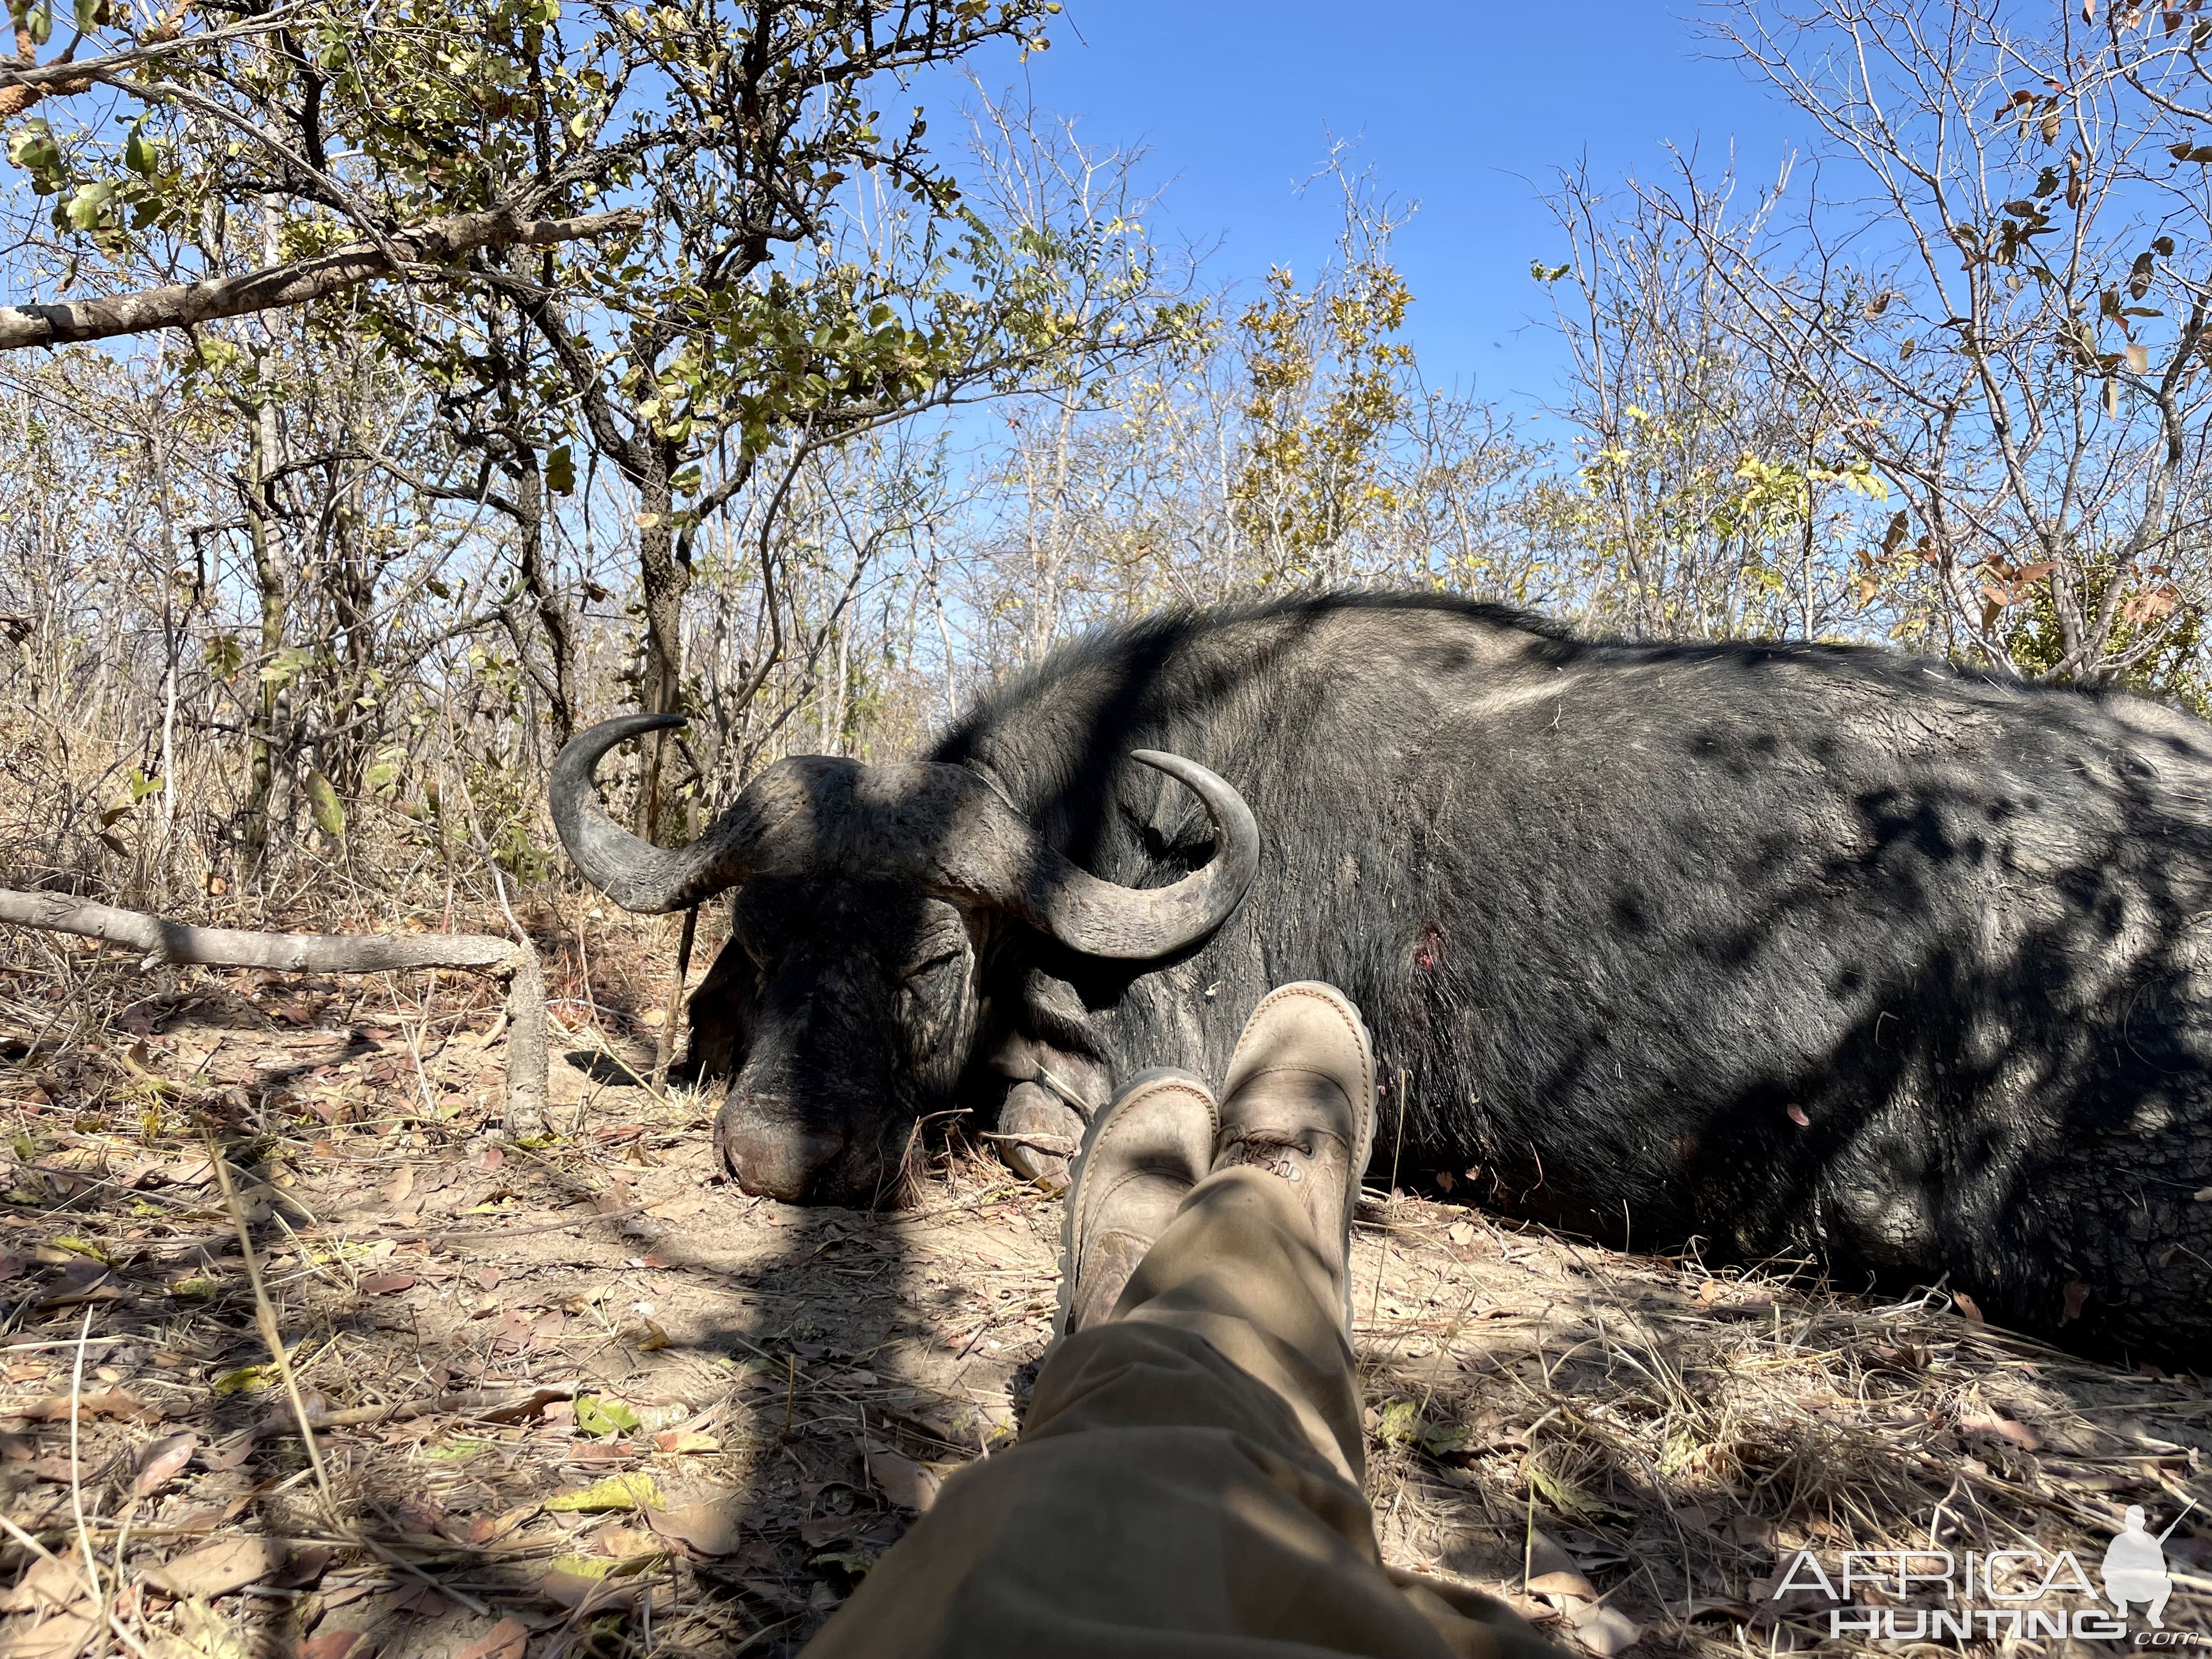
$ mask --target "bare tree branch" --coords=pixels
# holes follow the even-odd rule
[[[139,46],[77,63],[64,58],[43,65],[15,65],[0,59],[0,120],[19,115],[45,97],[71,95],[88,89],[98,76],[287,27],[298,19],[297,8],[283,7],[243,23],[165,40],[150,35]]]
[[[469,274],[447,268],[449,262],[475,247],[520,243],[542,246],[636,230],[643,220],[634,210],[556,220],[527,220],[507,211],[450,216],[390,238],[406,262],[398,267],[383,250],[370,243],[351,243],[313,258],[239,275],[102,299],[0,308],[0,350],[70,343],[176,327],[312,301],[380,276],[398,275],[449,280]]]

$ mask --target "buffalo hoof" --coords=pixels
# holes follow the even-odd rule
[[[1070,1161],[1079,1148],[1086,1125],[1083,1118],[1049,1091],[1032,1081],[1018,1084],[1010,1092],[1002,1109],[994,1142],[1002,1161],[1019,1177],[1042,1184],[1057,1194],[1068,1186]]]

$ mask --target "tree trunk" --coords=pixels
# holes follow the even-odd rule
[[[556,749],[565,744],[574,734],[573,659],[574,641],[569,615],[549,581],[544,557],[544,484],[535,449],[523,446],[519,459],[520,470],[515,493],[520,516],[519,574],[532,601],[544,637],[550,673],[538,678],[550,705]]]
[[[357,528],[367,522],[358,473],[337,482],[353,511],[343,515],[331,539],[325,576],[341,641],[343,658],[329,713],[333,725],[341,727],[351,726],[362,712],[357,700],[369,692],[381,642],[377,628],[375,601],[380,567],[373,546]],[[383,732],[380,720],[325,739],[317,752],[317,764],[343,798],[360,793],[371,751]]]
[[[650,445],[650,472],[635,481],[640,491],[640,564],[646,623],[646,652],[640,691],[641,708],[652,714],[675,712],[678,702],[682,662],[681,611],[690,578],[690,568],[676,556],[670,483],[670,456],[665,445]],[[638,801],[638,835],[658,844],[667,732],[653,732],[646,741],[645,767]]]
[[[259,654],[268,667],[283,647],[287,591],[278,556],[278,531],[273,516],[274,490],[266,482],[279,465],[275,406],[264,390],[255,409],[250,431],[247,521],[259,616]],[[276,678],[261,679],[249,743],[249,790],[244,811],[243,836],[246,866],[257,872],[265,860],[270,837],[270,804],[275,787],[281,689]],[[266,387],[270,367],[264,356],[258,378]]]

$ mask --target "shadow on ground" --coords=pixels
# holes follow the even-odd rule
[[[905,1212],[796,1209],[739,1194],[713,1166],[704,1097],[651,1092],[648,1030],[572,1042],[555,1069],[555,1141],[495,1143],[500,1060],[489,1006],[380,1024],[334,1000],[318,1020],[210,1023],[174,1008],[127,1049],[60,1059],[21,1040],[6,1075],[15,1137],[0,1253],[0,1507],[23,1532],[1,1558],[0,1655],[88,1651],[100,1618],[142,1644],[196,1655],[449,1659],[795,1652],[956,1468],[1007,1438],[1049,1328],[1059,1205],[969,1151],[939,1151]],[[2167,1624],[2211,1629],[2212,1404],[2193,1382],[2106,1370],[1977,1324],[1942,1296],[1890,1305],[1834,1295],[1785,1272],[1710,1273],[1694,1260],[1630,1255],[1405,1196],[1369,1206],[1355,1240],[1356,1330],[1370,1398],[1370,1494],[1391,1563],[1467,1577],[1513,1600],[1565,1645],[1602,1656],[1828,1646],[1824,1607],[1773,1591],[1792,1556],[1944,1542],[1960,1550],[2030,1543],[2094,1562],[2130,1503],[2165,1522],[2198,1499],[2167,1549],[2181,1578]],[[198,1122],[216,1128],[321,1461],[308,1461]],[[301,986],[276,984],[257,1006],[300,1006]]]

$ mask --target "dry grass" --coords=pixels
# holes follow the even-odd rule
[[[1625,1255],[1433,1204],[1401,1201],[1382,1212],[1390,1247],[1361,1339],[1383,1451],[1371,1474],[1389,1553],[1407,1564],[1509,1580],[1521,1565],[1529,1507],[1613,1606],[1662,1645],[1829,1646],[1829,1601],[1815,1595],[1773,1595],[1796,1552],[1810,1550],[1832,1577],[1847,1551],[2073,1551],[2093,1578],[2128,1504],[2145,1504],[2157,1530],[2194,1498],[2198,1506],[2167,1546],[2178,1586],[2165,1616],[2169,1628],[2212,1632],[2212,1401],[2193,1381],[2112,1370],[1976,1322],[1940,1295],[1888,1306],[1834,1293],[1790,1271],[1712,1274],[1695,1261]]]
[[[149,985],[89,950],[32,939],[0,985],[0,1108],[15,1142],[0,1228],[0,1505],[22,1534],[6,1542],[0,1652],[498,1658],[793,1652],[898,1533],[940,1474],[1011,1431],[1049,1325],[1059,1206],[963,1148],[926,1161],[914,1208],[876,1216],[744,1199],[712,1169],[704,1100],[642,1086],[673,929],[576,909],[537,917],[556,995],[555,1142],[500,1146],[496,1007],[469,982],[372,984],[186,975]],[[1711,1274],[1694,1261],[1621,1255],[1442,1204],[1401,1197],[1370,1206],[1354,1243],[1360,1345],[1371,1407],[1370,1492],[1392,1563],[1473,1579],[1518,1601],[1565,1644],[1654,1653],[1831,1646],[1823,1604],[1770,1591],[1793,1553],[1908,1547],[2072,1548],[2093,1573],[2125,1504],[2144,1504],[2157,1528],[2197,1498],[2168,1553],[2181,1575],[2167,1626],[2212,1632],[2212,1404],[2193,1382],[2106,1370],[1972,1323],[1937,1298],[1893,1307],[1832,1294],[1786,1272]],[[329,1486],[325,1498],[258,1324],[252,1279],[202,1135],[219,1136]]]

